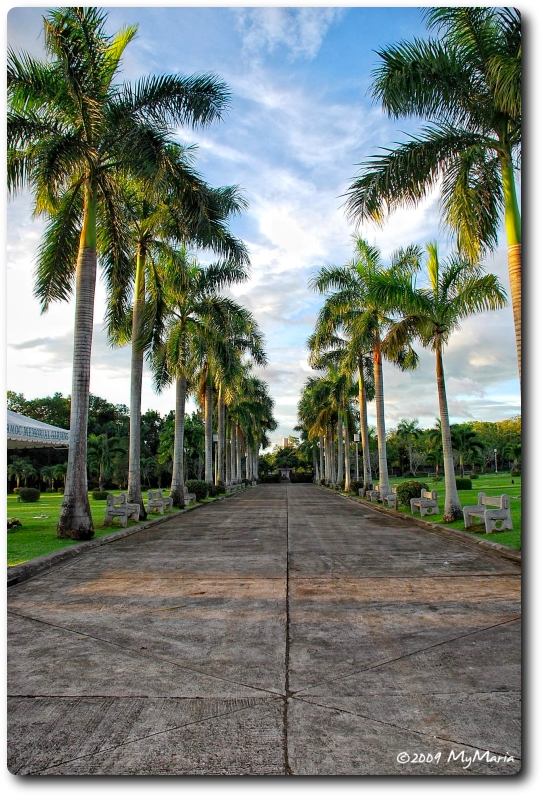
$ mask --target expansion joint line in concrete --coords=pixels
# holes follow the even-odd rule
[[[289,701],[292,695],[290,688],[289,676],[290,660],[290,611],[289,566],[290,541],[289,514],[289,489],[286,485],[286,573],[285,596],[285,611],[286,615],[285,628],[285,678],[283,723],[284,763],[284,773],[287,775],[293,775],[289,762],[288,745],[288,713]]]
[[[188,665],[184,663],[179,663],[166,657],[138,650],[135,650],[131,647],[77,630],[23,614],[17,612],[9,609],[6,614],[18,617],[25,620],[50,627],[107,645],[113,646],[126,652],[164,662],[185,671],[189,671],[210,679],[243,687],[259,693],[263,693],[267,694],[271,697],[281,696],[281,694],[270,689],[258,686],[255,686],[225,677],[222,677]],[[40,694],[34,696],[44,696]]]
[[[436,735],[418,730],[392,722],[388,722],[365,714],[332,705],[327,705],[310,698],[294,697],[300,701],[311,705],[315,705],[326,710],[337,712],[360,717],[372,722],[390,727],[424,737],[428,737],[472,749],[480,749],[477,746],[442,735]],[[498,751],[494,750],[488,750],[492,755],[507,756],[509,752]],[[521,757],[514,755],[514,760],[521,760]],[[492,693],[504,693],[502,692],[489,692]]]
[[[317,688],[337,682],[346,680],[359,674],[386,666],[412,656],[421,654],[438,647],[446,645],[470,636],[485,632],[494,628],[520,621],[522,615],[518,615],[494,624],[489,626],[483,627],[430,645],[381,662],[362,668],[336,678],[299,689],[291,694],[296,697],[301,694],[312,691]]]

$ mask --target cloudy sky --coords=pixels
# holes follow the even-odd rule
[[[234,291],[256,317],[266,337],[270,365],[262,373],[275,400],[279,427],[272,441],[292,432],[300,390],[308,374],[306,343],[322,300],[307,289],[307,279],[326,263],[342,264],[350,257],[352,228],[346,221],[342,197],[357,171],[356,164],[415,129],[412,123],[389,121],[368,96],[371,71],[378,61],[374,51],[390,43],[426,34],[418,8],[311,8],[149,8],[117,7],[109,9],[110,32],[126,24],[139,23],[139,35],[126,52],[123,77],[130,81],[148,73],[215,72],[227,82],[233,95],[230,111],[223,122],[203,131],[178,130],[180,140],[198,144],[197,167],[212,185],[241,185],[250,206],[246,215],[232,224],[234,232],[245,240],[252,258],[251,280]],[[8,317],[7,387],[30,398],[71,390],[73,304],[56,304],[43,316],[32,294],[34,261],[43,222],[31,219],[29,197],[22,195],[8,205],[7,313]],[[454,423],[475,419],[500,420],[519,412],[519,391],[511,309],[507,308],[468,320],[453,338],[445,355],[450,412]],[[385,365],[386,423],[390,428],[402,418],[418,418],[422,426],[432,426],[438,413],[433,357],[422,351],[418,371],[406,375]],[[383,228],[363,227],[360,234],[381,248],[384,260],[399,246],[439,239],[443,255],[449,249],[446,234],[439,231],[438,199],[434,196],[416,210],[396,212]],[[102,330],[104,291],[100,285],[96,300],[91,391],[115,403],[129,404],[129,349],[110,350]],[[15,48],[42,55],[42,8],[14,8],[8,14],[8,42]],[[174,406],[173,392],[154,393],[147,373],[143,390],[143,409],[154,408],[165,414]],[[486,264],[508,286],[504,233],[499,250]]]

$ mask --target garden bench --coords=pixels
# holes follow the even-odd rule
[[[163,515],[165,510],[171,510],[173,506],[173,499],[170,497],[164,497],[160,488],[156,490],[149,490],[148,492],[147,509],[149,513],[157,511]]]
[[[398,505],[397,487],[392,487],[390,491],[386,497],[387,502],[389,507],[397,509]]]
[[[382,488],[377,484],[372,491],[367,491],[366,496],[368,498],[373,502],[381,502],[383,503],[387,496],[391,492],[390,487]]]
[[[419,509],[421,516],[436,514],[439,512],[437,495],[436,489],[431,491],[422,489],[420,497],[411,499],[410,504],[412,514],[416,514],[416,509]]]
[[[107,499],[106,512],[104,522],[104,526],[111,525],[115,517],[118,517],[120,524],[126,528],[128,519],[139,521],[140,506],[137,504],[128,503],[127,496],[125,493],[121,493],[118,497],[108,492]]]
[[[468,505],[463,508],[463,512],[465,528],[469,528],[473,523],[476,518],[484,519],[486,533],[491,533],[495,531],[501,531],[506,529],[513,530],[512,520],[510,510],[510,497],[504,493],[499,497],[488,496],[483,492],[478,492],[478,501],[476,505]],[[499,522],[500,527],[496,526]]]
[[[184,499],[184,503],[185,505],[189,505],[192,503],[196,503],[196,494],[194,493],[190,493],[189,494],[188,489],[185,485],[183,491]]]

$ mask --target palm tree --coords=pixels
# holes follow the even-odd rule
[[[244,270],[248,264],[248,254],[245,246],[229,232],[226,223],[227,217],[239,213],[246,208],[246,203],[235,186],[211,190],[192,169],[192,153],[194,148],[170,145],[168,167],[156,182],[153,191],[131,181],[125,189],[125,214],[129,221],[127,246],[134,254],[134,268],[130,280],[110,297],[108,317],[109,338],[114,345],[125,344],[130,338],[132,349],[131,366],[130,415],[130,457],[128,487],[129,501],[140,503],[140,517],[145,518],[146,513],[141,494],[141,399],[144,351],[151,342],[153,329],[145,315],[145,307],[155,306],[154,323],[161,324],[159,272],[156,267],[161,259],[175,257],[174,244],[190,244],[210,248],[238,267],[239,279],[247,277]],[[123,316],[119,308],[127,306],[131,290],[133,297],[129,311]],[[147,292],[151,292],[151,302],[146,302]]]
[[[41,468],[40,473],[44,482],[45,483],[49,482],[49,487],[51,490],[54,488],[55,470],[54,466],[46,465]]]
[[[521,373],[521,223],[513,171],[518,167],[521,142],[521,26],[519,10],[512,8],[466,7],[426,8],[425,15],[429,29],[438,29],[442,34],[439,40],[403,42],[378,51],[383,64],[374,72],[373,94],[391,117],[420,116],[431,123],[410,140],[363,163],[361,175],[351,184],[347,205],[349,216],[359,222],[369,218],[381,223],[386,214],[403,204],[416,205],[434,186],[439,186],[445,223],[456,233],[459,251],[475,263],[485,251],[496,249],[498,232],[503,207],[508,245],[509,273],[520,377]]]
[[[379,488],[383,491],[390,491],[387,463],[382,360],[385,356],[404,370],[416,367],[417,357],[408,342],[401,348],[396,348],[392,353],[383,346],[383,336],[391,320],[386,313],[385,305],[382,300],[375,300],[372,289],[377,279],[387,273],[392,277],[396,274],[409,273],[415,261],[417,252],[416,246],[393,254],[390,267],[386,270],[381,261],[379,250],[358,237],[355,241],[355,258],[344,267],[326,266],[309,282],[309,286],[327,295],[326,301],[333,315],[343,319],[344,325],[355,330],[355,337],[370,345],[373,361],[379,456]],[[365,353],[366,348],[359,353]]]
[[[64,463],[59,463],[54,466],[54,479],[62,480],[64,487],[65,485],[67,471],[67,462],[62,462]]]
[[[466,456],[480,454],[484,447],[483,443],[478,440],[476,433],[469,424],[455,424],[450,427],[452,446],[459,454],[460,460],[459,459],[461,477],[464,477],[464,464]]]
[[[174,448],[171,493],[175,506],[184,507],[184,464],[183,460],[186,398],[189,383],[196,384],[196,376],[210,350],[220,350],[221,343],[238,321],[240,316],[247,317],[246,311],[232,300],[219,294],[220,288],[243,280],[246,276],[245,268],[229,263],[219,263],[204,267],[184,247],[174,253],[170,252],[167,259],[160,265],[160,281],[164,286],[162,324],[154,324],[155,331],[149,356],[153,371],[155,387],[159,392],[174,381],[176,385]]]
[[[17,55],[10,50],[8,58],[8,186],[12,193],[27,185],[34,194],[36,214],[45,213],[48,221],[38,257],[35,291],[45,311],[53,300],[67,300],[76,284],[73,373],[67,482],[56,535],[85,540],[94,534],[87,491],[86,450],[93,315],[98,248],[108,287],[112,291],[123,282],[131,261],[123,245],[125,220],[122,213],[119,184],[127,175],[151,183],[162,167],[168,152],[168,124],[206,124],[221,116],[229,98],[224,84],[211,75],[183,77],[175,75],[143,78],[134,85],[114,83],[124,50],[136,34],[136,26],[125,28],[112,38],[105,33],[106,15],[97,8],[68,7],[48,12],[45,18],[45,44],[50,60],[44,63],[27,54]]]
[[[422,344],[435,352],[437,385],[440,414],[446,492],[444,510],[444,522],[452,522],[463,517],[455,480],[451,435],[443,363],[443,350],[453,332],[460,327],[461,321],[472,314],[502,307],[506,304],[505,294],[496,277],[472,266],[469,262],[454,255],[442,264],[439,260],[436,244],[429,244],[427,264],[428,281],[426,287],[418,287],[409,273],[397,274],[380,274],[373,287],[373,298],[381,301],[389,310],[398,312],[402,316],[392,326],[387,336],[386,344],[390,350],[400,350],[408,342],[417,338]]]
[[[422,434],[422,430],[418,427],[418,419],[416,418],[411,421],[403,419],[398,423],[397,432],[398,437],[404,441],[408,448],[409,456],[409,469],[411,473],[413,472],[412,449],[412,442],[420,438]]]

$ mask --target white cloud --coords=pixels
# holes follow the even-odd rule
[[[245,50],[250,56],[255,56],[264,50],[271,52],[282,46],[289,50],[289,59],[294,60],[300,58],[311,59],[315,57],[330,25],[341,17],[345,10],[338,8],[311,8],[257,7],[232,9],[236,15],[237,24],[242,37]]]

